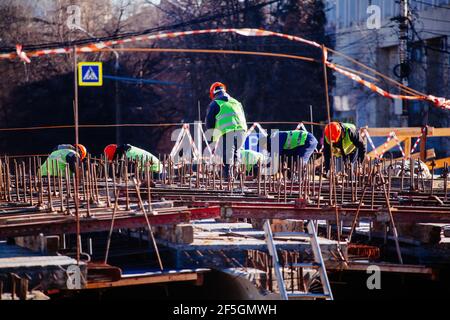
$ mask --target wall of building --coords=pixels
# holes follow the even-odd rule
[[[327,0],[328,34],[333,37],[335,49],[399,81],[393,70],[399,63],[399,26],[397,21],[391,20],[400,13],[400,1],[386,0]],[[415,31],[411,30],[409,32],[412,73],[409,79],[409,86],[424,93],[450,98],[449,66],[450,62],[450,0],[410,0],[411,16]],[[450,127],[450,116],[448,112],[436,108],[428,103],[420,102],[409,102],[407,119],[401,115],[401,103],[387,99],[376,94],[343,76],[336,75],[336,81],[332,92],[334,103],[334,119],[353,121],[360,126],[387,127],[406,126],[421,126],[426,124],[437,127]],[[377,5],[381,10],[381,23],[378,29],[368,29],[367,21],[371,14],[367,12],[369,5]],[[449,139],[434,139],[436,146],[444,152],[450,149]],[[335,55],[332,61],[363,71],[354,64]],[[397,88],[384,81],[376,81],[378,85],[395,93],[399,92]]]

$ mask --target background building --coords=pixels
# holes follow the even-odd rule
[[[332,38],[336,49],[395,79],[401,81],[398,76],[400,59],[399,53],[401,14],[401,1],[385,0],[326,0],[328,22],[327,31]],[[450,97],[449,75],[450,49],[448,42],[450,34],[450,0],[408,0],[409,10],[409,19],[407,35],[407,53],[410,69],[409,86],[419,91],[438,96]],[[450,117],[448,112],[436,108],[425,102],[409,102],[405,109],[402,108],[402,102],[390,100],[376,94],[345,77],[336,74],[334,92],[334,118],[355,122],[360,126],[387,127],[428,125],[438,127],[449,127]],[[372,5],[378,6],[382,23],[374,29],[367,21],[373,13],[367,9]],[[439,153],[446,154],[450,146],[449,139],[434,139],[430,141]],[[377,84],[397,94],[398,89],[380,80]],[[357,67],[338,57],[333,57],[333,61],[352,67]]]

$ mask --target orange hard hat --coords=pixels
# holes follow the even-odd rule
[[[85,159],[87,155],[87,150],[85,146],[81,144],[77,144],[74,146],[78,149],[80,157],[81,160]]]
[[[326,126],[325,129],[325,137],[330,141],[333,143],[337,143],[339,141],[341,134],[342,130],[341,125],[337,122],[332,122]]]
[[[109,161],[113,161],[117,148],[117,145],[115,144],[111,144],[107,146],[106,146],[104,150],[105,155]]]
[[[221,88],[226,91],[227,88],[226,87],[223,83],[219,82],[216,82],[212,84],[210,88],[210,96],[211,100],[214,100],[214,97],[216,93],[217,93],[219,88]]]

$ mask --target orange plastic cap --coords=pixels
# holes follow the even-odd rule
[[[214,97],[216,93],[217,93],[219,88],[221,88],[226,91],[226,87],[223,83],[219,82],[216,82],[212,84],[210,88],[210,96],[211,100],[214,100]]]
[[[80,158],[82,160],[86,158],[87,154],[87,150],[85,146],[81,144],[76,144],[75,146],[79,152]]]
[[[332,122],[326,126],[325,129],[325,135],[327,139],[333,143],[337,143],[339,141],[341,134],[342,130],[340,124],[337,122]]]
[[[115,144],[111,144],[107,146],[106,146],[104,150],[105,155],[109,161],[113,161],[117,148],[117,145]]]

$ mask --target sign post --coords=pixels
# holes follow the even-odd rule
[[[103,85],[103,71],[101,62],[77,62],[77,49],[75,45],[73,49],[74,63],[74,102],[73,106],[74,112],[75,134],[75,144],[79,145],[79,122],[78,99],[78,86],[84,86],[97,87]],[[81,236],[78,198],[79,172],[79,159],[77,156],[77,162],[75,172],[75,199],[76,221],[76,249],[77,247],[76,254],[77,262],[79,265],[81,252]]]

